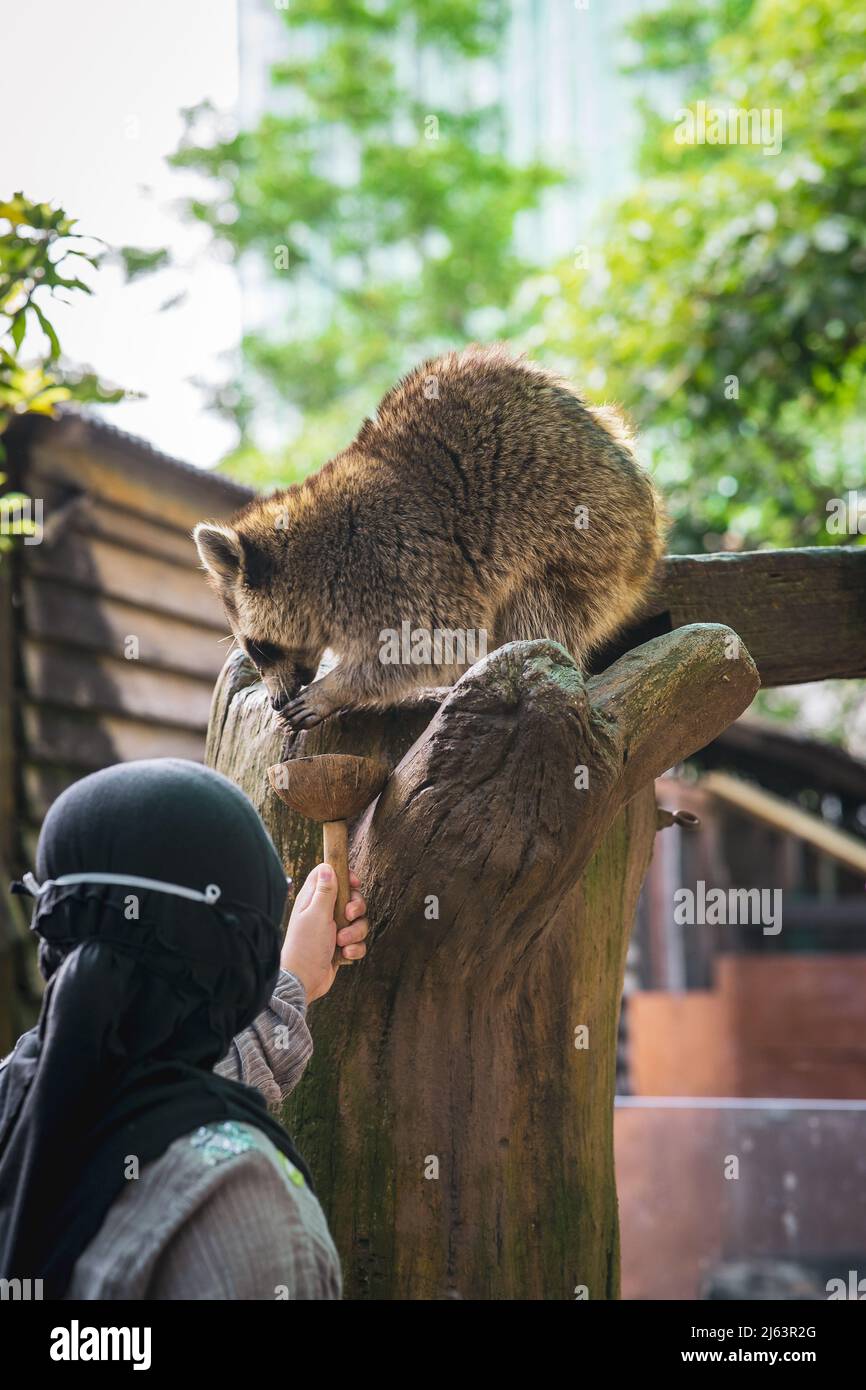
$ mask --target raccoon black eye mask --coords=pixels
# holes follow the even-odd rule
[[[278,664],[284,658],[284,652],[280,647],[263,639],[248,639],[245,644],[247,653],[261,671]]]
[[[202,564],[224,603],[230,625],[262,675],[278,718],[293,730],[309,729],[340,708],[387,708],[420,687],[447,687],[483,653],[511,641],[547,637],[562,644],[578,663],[637,615],[653,582],[666,537],[663,510],[651,481],[636,461],[628,428],[612,409],[590,407],[568,383],[498,346],[474,347],[423,363],[393,388],[347,448],[301,484],[248,503],[227,525],[199,524],[194,534]],[[328,648],[338,663],[319,680],[311,679]]]

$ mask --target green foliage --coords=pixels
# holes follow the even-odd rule
[[[631,65],[629,70],[636,73],[648,70],[659,73],[687,74],[694,84],[710,76],[713,46],[747,20],[757,0],[676,0],[657,9],[648,10],[630,23],[627,33],[641,48],[641,61]]]
[[[59,403],[73,400],[83,403],[117,401],[124,393],[101,382],[95,374],[61,365],[61,345],[49,315],[52,299],[78,293],[90,294],[90,287],[79,275],[97,267],[102,253],[87,249],[91,241],[74,231],[76,224],[62,209],[31,201],[20,192],[0,203],[0,463],[5,456],[2,436],[14,416],[26,411],[51,415]],[[32,524],[22,519],[6,524],[0,538],[0,552],[9,549],[16,536],[32,532]],[[42,353],[25,363],[20,359],[28,328],[35,327],[42,340]],[[9,492],[2,495],[7,508],[22,496]],[[0,488],[6,477],[0,472]]]
[[[219,131],[216,113],[206,105],[189,112],[187,136],[173,163],[204,176],[212,194],[187,206],[237,258],[266,275],[286,313],[276,332],[250,332],[242,345],[254,395],[288,403],[306,420],[305,432],[275,469],[255,456],[246,438],[234,462],[246,477],[287,479],[323,462],[322,443],[344,444],[382,392],[420,358],[479,337],[508,336],[515,322],[507,310],[528,269],[513,250],[514,223],[559,176],[539,164],[516,168],[504,155],[501,113],[494,109],[467,110],[421,94],[445,89],[451,67],[495,55],[509,8],[500,0],[420,0],[376,5],[297,0],[283,14],[287,55],[274,65],[272,108],[253,129],[226,135]],[[248,389],[220,400],[246,430],[251,408]],[[440,77],[418,82],[422,67]]]
[[[170,264],[170,253],[165,248],[148,249],[132,246],[117,247],[116,255],[124,271],[127,283],[164,268]]]
[[[782,152],[770,156],[757,144],[680,144],[675,137],[676,122],[656,118],[643,147],[645,178],[638,191],[610,212],[588,268],[561,267],[556,289],[538,296],[536,312],[545,324],[545,350],[569,363],[581,356],[601,396],[620,400],[640,425],[675,520],[674,546],[684,550],[849,542],[855,537],[827,533],[826,502],[862,482],[866,446],[864,366],[866,359],[866,180],[862,169],[866,139],[866,12],[853,0],[730,0],[720,4],[677,3],[641,21],[636,36],[644,42],[645,68],[694,74],[690,96],[710,108],[754,108],[782,114]]]

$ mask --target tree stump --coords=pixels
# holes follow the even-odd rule
[[[309,1162],[344,1265],[346,1297],[366,1299],[605,1299],[619,1296],[619,1260],[613,1141],[616,1035],[627,942],[657,825],[652,779],[714,738],[747,707],[760,684],[753,661],[729,628],[695,624],[653,639],[586,683],[564,648],[547,640],[509,644],[478,663],[439,701],[426,696],[387,712],[342,715],[284,745],[262,688],[240,654],[231,657],[216,688],[207,760],[240,784],[259,809],[297,885],[321,856],[320,828],[291,813],[270,790],[265,769],[282,758],[345,751],[385,759],[394,769],[383,793],[351,829],[350,858],[367,896],[372,935],[366,961],[341,969],[331,993],[309,1010],[316,1052],[284,1118]]]

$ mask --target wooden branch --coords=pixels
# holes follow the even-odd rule
[[[282,747],[260,685],[243,686],[235,660],[215,698],[210,760],[244,787],[260,807],[290,872],[299,880],[321,855],[319,828],[295,816],[267,789],[266,766],[278,760],[345,748],[397,764],[382,795],[355,826],[351,855],[367,896],[373,931],[367,960],[341,973],[332,992],[311,1007],[316,1050],[307,1073],[286,1107],[287,1121],[309,1160],[344,1263],[349,1298],[572,1298],[582,1285],[593,1299],[617,1297],[618,1259],[612,1136],[617,1021],[627,940],[657,826],[651,777],[716,735],[751,699],[759,683],[750,656],[723,627],[691,627],[657,638],[587,685],[564,649],[546,640],[504,646],[466,673],[432,717],[416,702],[382,715],[348,714]]]
[[[539,932],[541,915],[554,914],[557,896],[574,884],[623,804],[643,786],[716,736],[750,703],[760,684],[751,658],[728,628],[692,626],[656,639],[626,656],[587,687],[566,650],[551,641],[508,644],[474,666],[453,688],[424,734],[399,765],[359,835],[363,843],[362,861],[370,881],[394,881],[395,845],[405,845],[406,862],[415,866],[418,855],[449,867],[440,898],[464,967],[478,967],[504,975]],[[510,928],[501,935],[474,911],[478,892],[496,902]],[[403,943],[398,948],[400,972],[406,969]],[[388,916],[400,915],[399,904],[390,903]],[[587,786],[578,788],[580,770],[585,769]],[[386,858],[379,863],[372,846],[377,845]]]
[[[689,625],[635,649],[588,683],[590,695],[599,714],[616,721],[628,741],[623,751],[622,795],[626,797],[716,737],[750,704],[760,685],[756,664],[738,637],[728,628],[718,625]]]
[[[667,557],[657,598],[650,603],[647,616],[594,658],[593,670],[602,670],[623,652],[657,634],[696,622],[726,624],[737,632],[754,657],[763,685],[768,687],[828,679],[866,676],[866,547],[853,546]]]

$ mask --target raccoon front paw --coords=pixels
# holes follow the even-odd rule
[[[337,701],[324,690],[316,687],[322,683],[314,682],[280,710],[280,719],[296,732],[314,728],[330,715],[343,707],[342,702]]]

